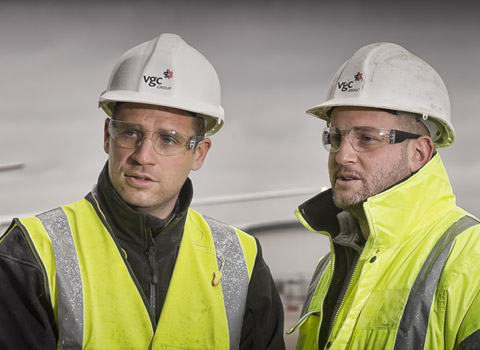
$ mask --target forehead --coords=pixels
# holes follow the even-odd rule
[[[342,129],[349,129],[355,126],[366,126],[379,128],[394,129],[399,127],[399,122],[398,117],[383,110],[361,107],[336,107],[331,111],[330,126]]]
[[[140,124],[145,127],[150,129],[157,128],[170,129],[179,131],[185,129],[192,130],[194,119],[191,113],[179,109],[168,107],[134,103],[123,103],[115,109],[115,119]]]

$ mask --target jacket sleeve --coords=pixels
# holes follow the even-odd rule
[[[460,329],[457,336],[459,339],[459,350],[472,350],[480,348],[480,317],[478,316],[480,312],[480,293],[477,293],[472,303],[469,308],[467,313],[463,319]]]
[[[19,227],[13,226],[0,241],[0,349],[9,350],[27,349],[31,350],[40,349],[45,350],[56,349],[57,337],[57,332],[54,319],[54,314],[49,299],[46,294],[42,271],[25,237]]]
[[[240,349],[250,350],[254,349],[263,350],[269,349],[274,350],[280,350],[285,349],[285,344],[283,335],[284,331],[284,315],[282,303],[278,292],[269,269],[262,256],[262,251],[259,241],[255,238],[257,242],[258,251],[249,287],[240,343]]]

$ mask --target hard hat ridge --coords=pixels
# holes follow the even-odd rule
[[[362,47],[338,69],[332,80],[325,102],[308,110],[307,113],[325,120],[329,122],[329,112],[333,107],[342,106],[348,106],[367,107],[400,111],[416,114],[427,127],[433,140],[437,147],[446,147],[454,141],[454,130],[450,120],[450,103],[447,89],[439,74],[427,63],[395,43],[379,42]]]
[[[224,122],[224,111],[220,104],[221,98],[220,83],[216,71],[207,59],[199,52],[188,44],[178,35],[166,33],[149,41],[140,44],[126,51],[119,59],[112,72],[106,89],[100,96],[99,105],[110,117],[116,102],[132,102],[156,105],[181,109],[195,114],[205,120],[207,135],[212,135],[220,129]]]

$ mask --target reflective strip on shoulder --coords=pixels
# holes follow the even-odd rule
[[[241,332],[248,290],[249,279],[247,265],[241,244],[234,228],[226,224],[209,217],[204,217],[211,230],[217,255],[217,260],[219,268],[223,276],[221,282],[223,296],[228,324],[230,343],[230,349],[239,349]]]
[[[58,290],[58,307],[59,341],[60,349],[81,349],[83,342],[84,319],[83,298],[83,293],[79,262],[78,261],[75,245],[69,223],[66,215],[62,208],[57,208],[37,216],[45,228],[51,240],[55,259]]]
[[[397,333],[394,349],[402,350],[407,349],[423,349],[424,347],[428,326],[429,316],[435,290],[447,260],[453,240],[466,229],[479,223],[476,219],[466,216],[464,216],[449,227],[437,242],[425,261],[411,289]]]

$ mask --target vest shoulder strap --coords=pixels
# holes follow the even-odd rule
[[[238,349],[240,342],[241,332],[248,290],[249,280],[249,275],[245,255],[238,237],[234,228],[229,225],[207,216],[204,216],[205,221],[207,222],[211,230],[214,242],[217,259],[217,263],[222,276],[222,290],[227,318],[230,340],[230,349]]]
[[[56,275],[58,287],[58,312],[59,344],[61,349],[68,348],[82,348],[84,324],[82,282],[79,263],[73,238],[70,228],[67,216],[61,207],[60,207],[41,214],[36,216],[42,223],[51,240],[56,266]]]

